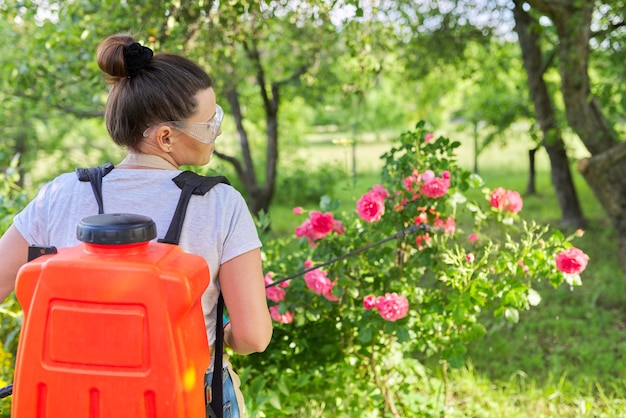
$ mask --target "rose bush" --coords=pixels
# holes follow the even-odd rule
[[[305,268],[304,277],[292,279],[282,293],[268,287],[272,316],[278,322],[269,351],[261,355],[235,359],[249,385],[244,385],[251,406],[265,403],[271,414],[296,414],[305,404],[309,414],[319,404],[334,416],[361,416],[366,411],[396,411],[395,416],[427,416],[424,402],[414,400],[420,389],[414,375],[424,360],[432,356],[455,368],[463,365],[466,345],[487,333],[481,321],[487,313],[516,323],[520,313],[541,301],[537,286],[542,283],[578,285],[589,258],[570,243],[579,233],[565,237],[561,231],[522,218],[523,200],[518,192],[498,187],[491,189],[484,186],[481,179],[458,166],[454,150],[461,144],[428,133],[421,122],[415,131],[404,133],[390,151],[383,155],[382,180],[359,198],[353,210],[338,212],[338,202],[324,197],[319,208],[296,208],[293,212],[306,218],[295,229],[294,238],[264,242],[264,265],[272,279],[279,280]],[[266,381],[279,388],[278,394],[262,391]],[[338,398],[338,387],[344,393]]]

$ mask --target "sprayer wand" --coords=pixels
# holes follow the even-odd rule
[[[315,270],[344,259],[390,241],[413,233],[417,231],[430,231],[431,227],[423,223],[417,225],[413,225],[406,229],[398,232],[393,235],[376,242],[352,251],[335,258],[329,260],[325,262],[311,267],[299,272],[273,282],[266,285],[265,288],[271,287],[303,275],[311,271]]]

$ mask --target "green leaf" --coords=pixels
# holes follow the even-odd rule
[[[484,182],[481,176],[475,173],[472,173],[469,177],[468,179],[469,183],[472,188],[479,188],[483,186]]]
[[[373,334],[371,329],[366,327],[361,327],[360,329],[359,327],[358,337],[359,341],[364,344],[368,343],[371,341],[372,337]]]
[[[476,323],[472,324],[467,335],[468,337],[467,343],[479,339],[486,335],[486,329],[484,325],[480,323]]]
[[[276,409],[279,411],[282,411],[282,407],[280,398],[277,393],[276,395],[275,392],[269,399],[269,403]]]
[[[398,339],[398,341],[402,343],[410,341],[410,335],[409,330],[405,327],[400,327],[396,333],[396,335]]]

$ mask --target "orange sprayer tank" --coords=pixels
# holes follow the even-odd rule
[[[40,257],[22,267],[18,275],[15,291],[25,313],[17,354],[12,407],[13,418],[74,418],[205,417],[203,379],[210,357],[200,299],[210,280],[208,265],[202,257],[185,253],[179,246],[150,242],[156,235],[156,227],[150,218],[128,214],[105,214],[83,219],[76,230],[82,243],[74,247],[59,249],[57,254]]]

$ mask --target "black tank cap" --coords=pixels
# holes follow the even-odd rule
[[[82,242],[94,244],[108,244],[112,245],[121,244],[129,244],[145,242],[153,240],[157,235],[155,222],[150,218],[142,215],[122,213],[113,213],[111,214],[101,214],[83,218],[77,226],[77,238]]]

